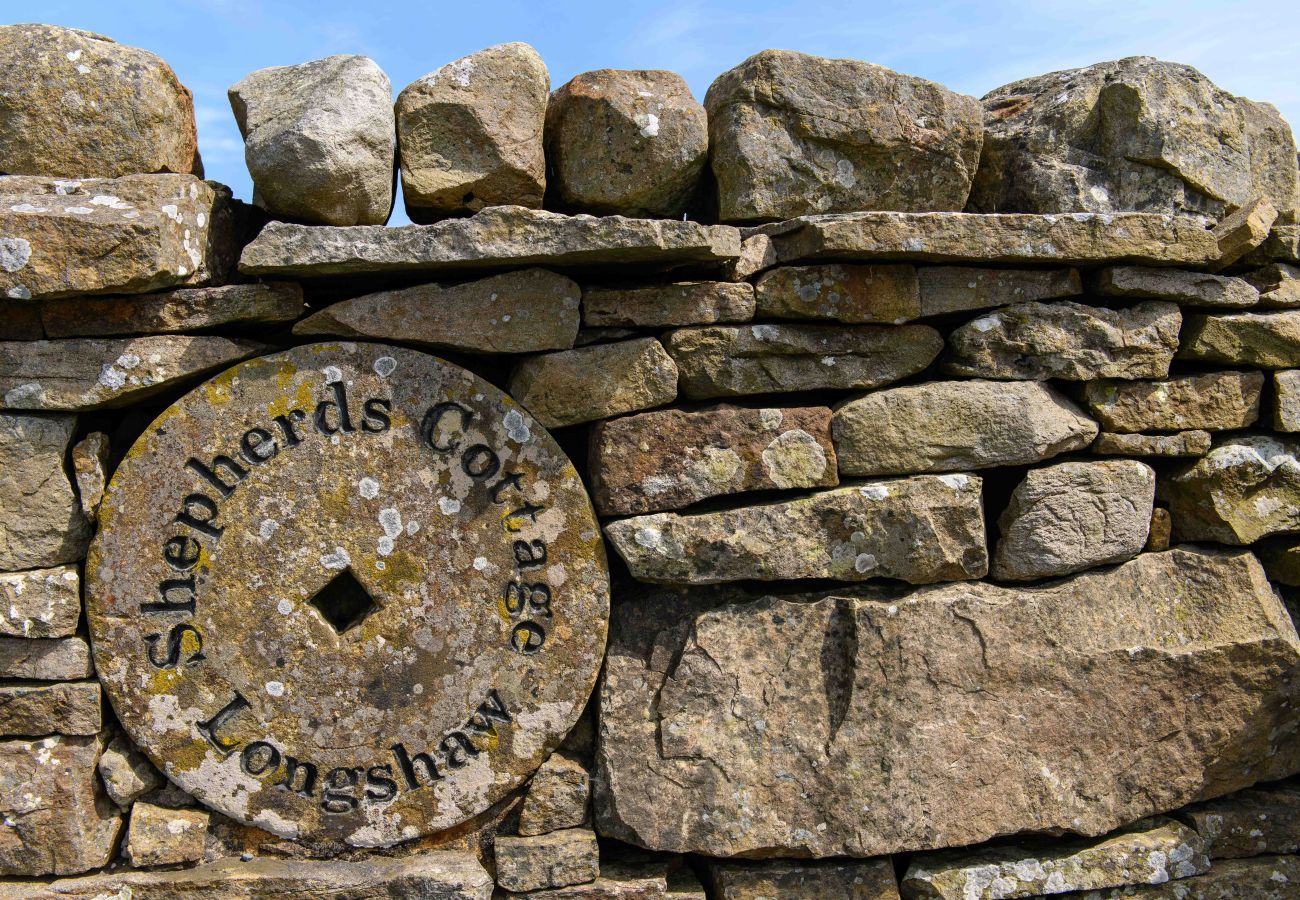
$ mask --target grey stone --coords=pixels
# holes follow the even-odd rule
[[[586,288],[582,294],[584,325],[596,327],[661,327],[750,321],[755,315],[754,287],[746,283],[710,282],[682,282],[673,284],[618,288]]]
[[[1300,444],[1263,435],[1226,438],[1200,460],[1161,482],[1161,497],[1167,499],[1179,540],[1208,540],[1237,545],[1249,544],[1267,535],[1300,532]]]
[[[30,638],[57,638],[71,636],[77,627],[81,611],[80,578],[76,566],[60,567],[0,574],[0,635]]]
[[[35,639],[19,637],[0,637],[0,678],[7,678],[52,681],[65,681],[92,677],[94,673],[89,647],[83,638],[77,637]]]
[[[533,836],[586,825],[590,791],[590,780],[586,767],[575,758],[556,752],[543,763],[530,781],[520,812],[519,835]]]
[[[1110,296],[1155,298],[1190,306],[1223,307],[1248,307],[1256,305],[1260,299],[1260,293],[1252,284],[1244,279],[1183,270],[1140,266],[1123,266],[1104,269],[1096,277],[1096,288],[1100,294]]]
[[[1210,871],[1202,875],[1156,885],[1139,885],[1084,892],[1071,896],[1069,900],[1117,900],[1121,898],[1137,898],[1141,900],[1294,900],[1300,880],[1300,856],[1263,856],[1254,859],[1228,860],[1215,863]]]
[[[1258,420],[1260,397],[1265,377],[1259,372],[1223,371],[1177,377],[1159,381],[1094,381],[1085,385],[1084,391],[1089,410],[1105,430],[1115,432],[1216,431],[1246,428]]]
[[[1244,279],[1255,287],[1260,293],[1260,305],[1265,307],[1280,308],[1291,308],[1300,306],[1300,268],[1283,263],[1274,263],[1244,274]]]
[[[165,779],[145,756],[121,733],[112,739],[99,758],[97,768],[106,793],[119,807],[126,809],[138,799],[165,784]]]
[[[961,266],[927,266],[919,269],[920,314],[924,317],[1003,306],[1012,304],[1076,296],[1082,293],[1081,279],[1077,269],[995,269]]]
[[[242,329],[294,321],[304,312],[302,289],[290,281],[201,288],[185,288],[153,294],[106,297],[79,297],[45,302],[40,305],[44,336],[52,338],[184,333],[235,326]]]
[[[36,737],[54,734],[76,735],[80,736],[97,734],[102,725],[102,706],[100,684],[94,680],[36,685],[20,684],[0,684],[0,736],[15,736]]]
[[[1103,455],[1168,457],[1197,457],[1205,455],[1212,446],[1212,436],[1208,431],[1192,430],[1171,434],[1100,433],[1091,451]]]
[[[510,395],[523,405],[546,427],[558,427],[607,418],[672,402],[677,396],[678,368],[656,338],[640,338],[633,340],[593,346],[530,357],[516,366],[510,378]]]
[[[768,234],[756,233],[742,239],[740,255],[727,266],[727,277],[734,281],[745,281],[771,267],[777,265],[776,250]]]
[[[1300,365],[1300,310],[1275,312],[1245,313],[1188,316],[1183,329],[1180,359],[1235,365],[1246,365],[1264,368],[1287,368]]]
[[[107,435],[101,432],[93,432],[74,445],[71,452],[71,460],[74,478],[80,504],[83,512],[88,519],[93,521],[97,514],[109,476],[107,469],[108,463],[109,443]]]
[[[1291,854],[1300,850],[1300,783],[1289,780],[1270,785],[1262,785],[1190,807],[1179,813],[1198,833],[1205,843],[1207,854],[1213,859],[1242,858],[1270,854]]]
[[[1274,430],[1284,432],[1300,432],[1300,369],[1273,372],[1274,403],[1273,422]]]
[[[169,809],[141,801],[132,804],[126,841],[124,847],[124,856],[133,866],[144,867],[175,865],[197,862],[203,859],[205,841],[210,815],[206,810],[188,809]]]
[[[599,876],[599,852],[595,833],[587,829],[571,828],[543,835],[526,837],[498,836],[495,845],[495,857],[498,886],[513,893],[592,882]]]
[[[67,475],[67,455],[77,422],[74,416],[0,413],[0,571],[54,566],[83,558],[90,539],[90,528]],[[23,610],[7,618],[13,628],[19,619],[28,623],[21,633],[31,637],[52,637],[40,623],[45,620],[50,627],[65,619],[63,585],[52,587],[47,578],[55,573],[24,573],[0,577],[1,591],[15,600]],[[35,597],[29,600],[21,595],[30,588],[37,588]],[[77,585],[74,572],[70,589],[76,601]]]
[[[899,324],[921,316],[920,294],[916,269],[910,265],[827,265],[777,268],[764,273],[755,286],[759,318],[800,319],[827,319],[856,324],[870,323]]]
[[[707,863],[708,878],[718,900],[765,900],[769,898],[842,898],[846,900],[899,900],[898,885],[890,859],[860,861],[854,860],[803,861],[781,860],[758,863],[730,862],[711,860]]]

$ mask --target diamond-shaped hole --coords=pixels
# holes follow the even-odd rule
[[[313,597],[310,603],[337,633],[342,634],[356,626],[380,606],[373,599],[348,569],[344,569]]]

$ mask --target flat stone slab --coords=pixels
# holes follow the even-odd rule
[[[102,691],[96,681],[82,681],[46,684],[0,684],[0,736],[27,736],[36,737],[54,734],[78,735],[82,736],[95,735],[102,728]]]
[[[1290,780],[1241,791],[1186,809],[1182,814],[1204,839],[1207,852],[1212,859],[1243,858],[1272,853],[1294,853],[1300,849],[1300,781]]]
[[[44,335],[51,338],[181,333],[233,326],[248,327],[293,321],[304,312],[302,289],[293,282],[271,282],[200,288],[184,288],[152,294],[67,298],[38,304]]]
[[[1197,457],[1205,455],[1211,448],[1213,438],[1209,431],[1191,430],[1170,434],[1154,434],[1102,432],[1092,446],[1092,452],[1102,455],[1169,457]]]
[[[1297,894],[1296,884],[1300,884],[1300,857],[1289,855],[1277,856],[1271,855],[1247,859],[1216,861],[1208,873],[1155,885],[1139,885],[1082,892],[1070,895],[1068,900],[1293,900]]]
[[[524,781],[578,720],[601,664],[608,611],[608,577],[597,524],[575,468],[535,420],[496,388],[463,370],[416,351],[375,344],[314,344],[246,362],[201,385],[164,412],[129,451],[109,485],[87,567],[87,603],[96,667],[125,730],[171,780],[215,810],[283,837],[378,847],[459,824],[483,811]]]
[[[0,637],[0,678],[63,681],[89,678],[93,676],[93,667],[89,647],[83,638],[77,637],[35,639],[16,637]]]

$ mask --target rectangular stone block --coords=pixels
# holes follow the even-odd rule
[[[1073,297],[1083,293],[1079,270],[1071,268],[1045,269],[994,269],[959,266],[927,266],[918,269],[920,300],[920,315],[924,317],[1003,306],[1018,303]]]
[[[72,635],[77,627],[81,611],[80,580],[77,568],[72,565],[53,568],[0,574],[0,635],[30,638],[58,638]]]
[[[517,892],[580,884],[594,881],[599,876],[599,850],[594,832],[588,829],[572,828],[532,837],[498,836],[495,843],[495,856],[498,886],[505,890]]]
[[[203,858],[205,839],[210,816],[206,810],[194,809],[171,809],[138,800],[132,806],[124,853],[133,866],[144,867],[172,865],[196,862]]]
[[[708,880],[718,900],[765,900],[769,898],[840,898],[844,900],[899,900],[898,886],[891,861],[887,859],[872,860],[841,860],[807,861],[781,860],[758,862],[728,862],[713,860],[708,861]]]
[[[582,291],[583,323],[591,327],[664,327],[750,321],[755,315],[754,287],[746,283],[708,282],[701,281],[630,288],[587,288]]]
[[[1284,432],[1300,432],[1300,370],[1276,371],[1273,376],[1274,395],[1273,430]]]
[[[39,304],[44,337],[55,338],[182,333],[234,326],[245,328],[258,325],[292,322],[304,312],[301,286],[291,282],[271,282],[199,288],[185,288],[151,294],[103,297],[76,297]]]
[[[14,684],[0,684],[0,736],[41,736],[55,734],[83,736],[96,734],[102,726],[101,691],[98,681],[86,681],[40,685]]]
[[[1170,434],[1100,433],[1092,447],[1092,453],[1103,455],[1168,457],[1197,457],[1205,455],[1212,446],[1212,436],[1208,431],[1192,430]]]
[[[758,314],[760,318],[833,320],[853,324],[900,324],[922,315],[916,268],[910,265],[828,265],[778,268],[767,272],[759,279],[755,287]]]
[[[1124,266],[1104,269],[1097,274],[1094,284],[1098,293],[1108,296],[1148,298],[1166,300],[1189,306],[1222,307],[1248,307],[1256,305],[1260,299],[1259,290],[1246,280],[1198,272],[1156,267]]]
[[[1227,860],[1215,863],[1208,873],[1188,878],[1154,885],[1136,885],[1070,894],[1068,900],[1176,900],[1295,900],[1300,879],[1300,856],[1262,856],[1253,859]]]
[[[657,339],[639,338],[632,340],[603,344],[529,357],[516,366],[510,378],[510,395],[529,410],[544,427],[553,428],[607,418],[672,402],[677,397],[679,369]]]
[[[1193,361],[1274,369],[1300,367],[1300,309],[1276,312],[1245,313],[1189,316],[1184,324],[1178,358]]]
[[[1292,854],[1300,850],[1300,781],[1293,779],[1269,785],[1262,785],[1190,807],[1178,814],[1194,827],[1206,845],[1206,851],[1211,859],[1241,858],[1269,854]]]
[[[37,639],[17,637],[0,637],[0,678],[64,681],[93,677],[94,670],[89,647],[85,640],[79,637],[48,639]]]
[[[82,559],[92,534],[67,473],[68,450],[76,428],[76,416],[0,413],[0,570],[17,570],[53,566]],[[17,595],[30,584],[25,576],[17,575],[12,578],[0,577],[0,591]],[[30,603],[19,598],[19,610],[7,609],[0,617],[13,621],[28,618],[20,611]],[[3,352],[0,348],[0,369],[3,365]]]
[[[1207,431],[1235,430],[1248,427],[1257,420],[1264,375],[1255,371],[1236,372],[1223,371],[1178,377],[1159,381],[1134,381],[1114,380],[1089,382],[1085,387],[1085,398],[1091,413],[1108,432]]]

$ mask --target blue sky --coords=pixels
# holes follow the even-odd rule
[[[38,21],[90,29],[161,55],[195,94],[200,146],[209,177],[230,184],[240,198],[252,196],[239,138],[225,90],[252,70],[344,53],[370,55],[389,74],[395,92],[440,65],[491,44],[517,40],[532,43],[546,60],[555,87],[582,71],[600,68],[665,68],[681,73],[700,100],[714,76],[767,46],[867,60],[977,96],[1018,78],[1141,53],[1192,64],[1230,92],[1275,103],[1291,123],[1300,123],[1300,3],[1290,0],[1231,3],[1224,0],[1094,0],[1090,2],[891,2],[727,0],[641,2],[457,2],[390,0],[259,2],[252,0],[53,0],[31,5],[5,0],[8,21]]]

